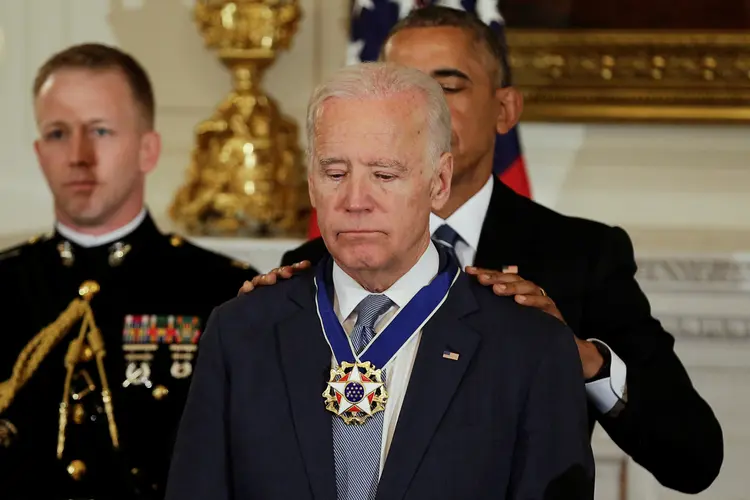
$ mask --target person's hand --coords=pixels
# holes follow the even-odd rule
[[[564,323],[564,318],[554,302],[541,287],[530,281],[524,279],[518,275],[516,266],[505,267],[502,272],[469,266],[465,271],[471,275],[475,275],[481,284],[492,287],[495,294],[499,296],[514,296],[515,301],[526,306],[537,308],[555,317]]]
[[[297,272],[307,269],[311,265],[310,261],[305,260],[289,266],[284,266],[277,268],[275,268],[268,273],[255,276],[251,281],[245,281],[238,293],[238,297],[240,295],[249,293],[257,287],[272,285],[276,283],[278,278],[289,279]]]
[[[468,274],[476,276],[480,283],[487,286],[492,286],[494,293],[499,296],[513,296],[516,302],[523,305],[537,308],[555,317],[564,323],[564,318],[554,302],[540,286],[519,276],[517,266],[507,266],[502,272],[469,266],[465,269]],[[583,367],[584,377],[588,379],[594,377],[600,370],[604,362],[602,355],[592,342],[580,339],[574,335]]]

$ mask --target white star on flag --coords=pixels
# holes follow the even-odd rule
[[[399,19],[402,19],[408,15],[416,6],[416,0],[390,0],[391,3],[396,3],[399,7]]]
[[[360,55],[366,43],[364,40],[360,39],[355,41],[350,42],[347,47],[346,64],[349,65],[357,64],[361,62]]]
[[[453,8],[461,10],[464,10],[460,0],[442,0],[438,2],[435,4],[440,5],[446,7]]]
[[[476,5],[476,11],[477,15],[485,24],[489,25],[494,21],[500,24],[504,24],[504,20],[497,5],[497,0],[477,0]]]
[[[353,13],[356,17],[360,15],[363,8],[369,10],[375,10],[375,6],[372,0],[355,0],[353,6]]]
[[[382,383],[374,382],[363,382],[359,369],[355,365],[352,369],[346,381],[333,382],[329,382],[329,386],[335,390],[341,397],[338,413],[341,414],[355,406],[360,410],[368,415],[372,415],[370,402],[368,396],[384,385]],[[364,395],[362,400],[353,402],[348,400],[345,395],[345,389],[348,384],[353,382],[360,384],[364,389]],[[357,405],[362,401],[366,403],[362,405]]]

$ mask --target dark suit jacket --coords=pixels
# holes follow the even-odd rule
[[[507,265],[517,265],[521,276],[538,284],[554,299],[567,323],[578,337],[602,339],[627,365],[627,405],[617,416],[603,415],[589,405],[591,427],[597,420],[614,441],[639,464],[651,472],[662,485],[682,492],[695,493],[707,488],[718,475],[723,461],[723,438],[720,425],[710,407],[694,389],[688,375],[673,350],[674,339],[651,314],[649,302],[635,280],[636,265],[631,241],[622,229],[582,219],[563,216],[515,193],[499,181],[495,181],[491,201],[482,230],[475,261],[478,267],[500,270]],[[285,265],[307,259],[315,262],[328,253],[321,239],[315,239],[284,255],[281,263]]]
[[[571,331],[549,315],[516,305],[512,299],[497,297],[464,274],[459,277],[445,303],[425,327],[378,492],[378,499],[593,499],[593,460],[588,437],[586,404],[580,363]],[[331,352],[323,336],[315,307],[312,273],[308,273],[232,300],[215,310],[201,342],[201,353],[178,435],[167,488],[167,500],[209,499],[255,499],[336,500],[336,490],[332,437],[332,415],[325,410],[322,394],[331,369]],[[445,348],[461,354],[457,361],[442,358]]]

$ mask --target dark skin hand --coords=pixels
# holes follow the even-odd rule
[[[514,296],[515,301],[521,305],[537,308],[553,316],[564,323],[564,318],[554,302],[541,287],[530,281],[524,279],[518,275],[516,266],[505,267],[502,272],[470,266],[466,266],[466,273],[476,276],[480,283],[486,286],[492,286],[493,292],[499,296]],[[244,283],[239,291],[238,295],[249,293],[257,287],[275,284],[279,278],[289,279],[297,272],[309,268],[312,264],[306,260],[291,265],[275,268],[268,273],[259,275]],[[588,380],[598,373],[602,366],[604,361],[600,353],[593,343],[574,336],[576,342],[583,367],[584,377]]]

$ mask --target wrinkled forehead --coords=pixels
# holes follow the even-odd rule
[[[389,159],[406,164],[414,163],[423,155],[428,134],[428,126],[423,98],[418,95],[412,96],[403,95],[390,98],[343,99],[337,98],[326,100],[321,107],[313,135],[315,162],[330,161],[330,158],[340,158],[347,161],[367,164],[382,159]]]
[[[427,101],[422,93],[410,91],[387,96],[330,97],[321,104],[315,117],[313,139],[319,140],[323,134],[327,140],[337,137],[342,138],[360,135],[367,135],[375,137],[383,135],[412,135],[421,136],[425,134],[428,122]]]

